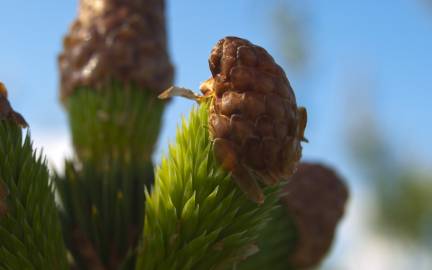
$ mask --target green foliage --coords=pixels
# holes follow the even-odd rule
[[[130,166],[112,161],[110,170],[100,171],[94,167],[85,164],[80,169],[71,161],[65,163],[65,176],[56,175],[56,181],[63,206],[61,213],[65,239],[68,246],[81,269],[92,268],[87,261],[91,259],[99,259],[101,265],[105,265],[110,269],[117,269],[120,265],[129,263],[124,261],[126,256],[133,261],[134,256],[133,251],[143,224],[144,200],[144,186],[149,184],[153,178],[153,165],[149,162],[140,166]],[[84,247],[93,249],[95,258],[88,258],[94,255],[83,253]],[[83,238],[90,243],[85,244]],[[132,269],[130,265],[124,269]]]
[[[157,99],[152,91],[131,86],[125,86],[118,83],[113,83],[101,89],[82,88],[77,89],[75,94],[67,100],[67,105],[74,146],[80,161],[108,169],[113,160],[127,163],[135,161],[142,162],[150,160],[160,130],[165,102]]]
[[[419,245],[429,246],[431,241],[429,236],[432,235],[432,206],[431,202],[432,192],[432,176],[431,172],[422,172],[422,169],[416,164],[406,164],[400,161],[398,156],[393,152],[391,148],[386,142],[384,136],[381,134],[375,119],[370,114],[364,119],[359,119],[351,131],[350,144],[349,146],[356,165],[360,168],[366,180],[374,195],[376,204],[376,212],[374,218],[375,225],[381,232],[392,238],[399,238],[399,240],[408,240]],[[361,134],[361,136],[356,136],[356,134]]]
[[[391,234],[396,235],[400,238],[404,238],[427,246],[431,244],[429,236],[432,234],[432,205],[431,201],[432,195],[432,176],[419,173],[419,170],[415,170],[411,168],[399,168],[399,175],[379,185],[375,191],[378,196],[378,210],[377,223],[381,230]]]
[[[0,269],[16,270],[21,269],[67,269],[66,251],[64,247],[59,220],[53,194],[53,188],[49,181],[49,174],[43,156],[34,152],[28,133],[23,141],[22,130],[17,125],[8,121],[0,121],[0,184],[7,188],[8,192],[3,192],[5,197],[3,201],[6,205],[7,212],[0,216]]]
[[[151,161],[154,145],[158,136],[164,103],[155,98],[154,93],[133,87],[127,87],[115,83],[100,90],[84,88],[80,89],[68,99],[67,104],[73,140],[78,160],[66,161],[65,172],[55,177],[63,207],[61,214],[67,246],[71,251],[80,269],[90,269],[101,266],[111,269],[130,269],[134,267],[134,250],[143,225],[145,200],[144,187],[153,184],[153,166]]]
[[[260,235],[257,243],[259,247],[260,251],[237,266],[237,270],[259,270],[263,269],[280,270],[286,270],[295,269],[289,262],[289,258],[293,251],[297,240],[296,237],[296,230],[287,210],[281,205],[280,205],[272,211],[272,218],[269,223],[264,229]]]
[[[203,104],[191,113],[188,124],[183,120],[181,129],[178,130],[175,144],[170,146],[168,156],[163,158],[160,166],[156,172],[156,182],[151,194],[147,194],[144,234],[142,245],[137,262],[137,269],[151,270],[156,269],[225,269],[256,251],[254,243],[262,229],[270,218],[270,213],[277,199],[277,191],[280,187],[265,188],[266,199],[264,204],[258,205],[247,199],[231,178],[230,174],[222,169],[214,159],[212,145],[208,131],[208,104]]]

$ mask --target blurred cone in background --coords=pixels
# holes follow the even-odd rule
[[[61,99],[68,113],[76,156],[74,160],[66,162],[64,175],[57,175],[56,180],[63,208],[62,213],[66,242],[73,255],[76,267],[83,269],[132,269],[134,264],[135,248],[143,224],[144,208],[144,186],[150,187],[153,182],[153,167],[151,159],[159,133],[166,101],[157,100],[157,94],[173,84],[173,70],[167,51],[165,21],[165,4],[163,0],[81,0],[78,16],[64,39],[64,48],[59,57]]]
[[[150,158],[159,133],[163,110],[165,102],[155,99],[159,92],[173,84],[173,70],[167,51],[165,21],[165,4],[163,0],[147,0],[143,1],[129,0],[124,1],[114,0],[80,0],[79,15],[64,40],[64,49],[59,58],[61,91],[60,95],[69,112],[74,144],[78,155],[82,159],[93,159],[93,161],[103,159],[106,151],[111,151],[110,155],[121,156],[126,159],[136,156],[146,159]],[[93,131],[81,134],[83,128]],[[96,92],[103,96],[102,101],[99,96],[95,97]],[[125,129],[114,134],[112,130]],[[78,93],[85,89],[84,93]]]
[[[346,186],[339,176],[331,169],[319,164],[301,163],[296,173],[293,178],[284,188],[284,192],[281,200],[282,204],[287,210],[292,219],[297,232],[297,242],[293,253],[290,257],[290,263],[298,268],[308,268],[317,265],[324,257],[330,249],[335,233],[338,224],[344,213],[345,207],[348,197],[348,190]]]
[[[81,161],[91,161],[97,163],[118,159],[128,162],[134,159],[150,160],[154,145],[158,136],[164,106],[166,102],[157,99],[158,93],[173,84],[173,68],[169,60],[167,51],[165,21],[165,4],[163,0],[122,0],[99,0],[95,1],[81,0],[78,17],[72,25],[70,30],[64,39],[64,48],[59,57],[60,79],[60,96],[68,111],[75,149]]]
[[[349,193],[344,181],[331,169],[320,164],[306,163],[300,163],[296,172],[283,188],[279,206],[274,212],[273,218],[258,241],[259,253],[239,265],[239,269],[244,270],[251,269],[308,269],[318,266],[321,261],[330,250],[338,224],[343,216]]]

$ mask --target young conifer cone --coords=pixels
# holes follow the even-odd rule
[[[218,42],[212,50],[209,60],[212,77],[201,85],[201,91],[207,96],[212,98],[209,117],[209,126],[214,145],[215,155],[226,170],[231,171],[239,187],[253,200],[258,203],[262,203],[264,199],[263,193],[255,179],[259,179],[266,185],[273,185],[289,177],[294,173],[297,163],[301,156],[301,142],[304,138],[304,131],[306,124],[306,109],[297,107],[294,93],[283,70],[266,50],[244,39],[233,37],[225,37]]]
[[[80,0],[79,15],[64,40],[64,50],[59,58],[61,79],[61,97],[63,101],[78,87],[89,87],[97,89],[114,80],[124,83],[132,83],[140,88],[158,92],[171,85],[173,77],[173,68],[168,58],[164,10],[165,5],[163,0]]]
[[[282,204],[287,209],[297,231],[297,242],[295,246],[294,252],[290,257],[289,262],[297,269],[309,268],[317,265],[324,257],[331,247],[335,232],[337,226],[344,213],[345,207],[348,197],[348,190],[345,184],[333,170],[319,164],[301,163],[293,177],[283,189]]]

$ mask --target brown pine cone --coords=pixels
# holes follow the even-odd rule
[[[334,236],[337,225],[344,213],[346,203],[349,195],[347,187],[337,174],[333,170],[318,164],[301,163],[298,167],[297,171],[291,179],[283,189],[282,204],[287,208],[297,230],[298,237],[294,252],[290,258],[291,264],[297,268],[302,269],[316,266],[330,249]]]
[[[169,60],[166,41],[165,18],[164,12],[165,8],[164,0],[80,0],[79,15],[64,40],[64,50],[59,57],[59,62],[61,78],[61,97],[63,101],[70,96],[77,87],[88,86],[95,88],[99,88],[114,80],[127,84],[131,83],[145,89],[153,91],[157,94],[172,84],[173,76],[173,68]]]
[[[210,131],[214,142],[215,155],[221,163],[224,168],[232,172],[235,180],[242,190],[255,202],[262,203],[264,199],[263,193],[254,178],[260,179],[265,185],[272,185],[291,176],[301,155],[301,142],[306,124],[306,109],[297,107],[295,96],[288,80],[283,70],[263,48],[237,37],[227,37],[220,40],[212,50],[209,60],[212,77],[201,85],[201,91],[207,96],[212,97],[209,120]]]
[[[28,125],[22,115],[17,112],[14,111],[8,100],[8,94],[6,88],[3,83],[0,82],[0,120],[7,120],[13,122],[19,126],[23,128],[27,127]]]

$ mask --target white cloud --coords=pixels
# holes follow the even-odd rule
[[[45,156],[47,157],[50,168],[54,167],[55,169],[60,170],[63,168],[65,158],[72,156],[73,150],[69,133],[64,130],[33,130],[32,128],[31,133],[34,146],[38,151],[42,150]]]

